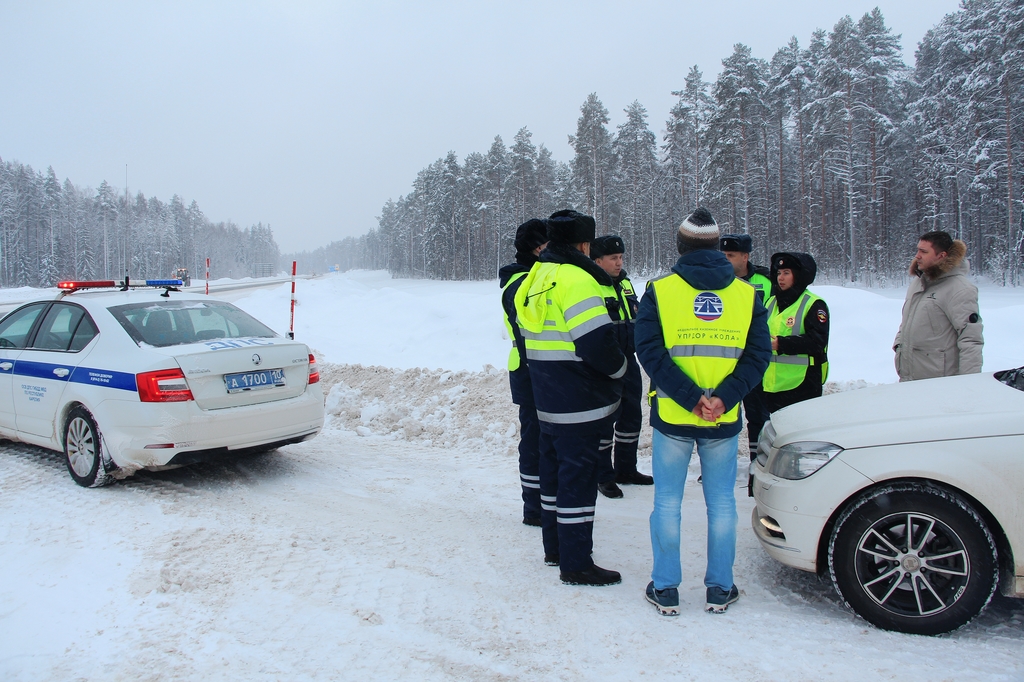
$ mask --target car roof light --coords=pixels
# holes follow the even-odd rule
[[[96,281],[62,281],[57,284],[58,289],[65,291],[73,291],[86,288],[110,288],[118,285],[114,280],[98,280]]]
[[[155,288],[173,289],[184,285],[183,280],[174,278],[162,279],[132,279],[126,278],[122,280],[64,281],[58,282],[57,287],[62,294],[70,293],[84,289],[107,288],[120,287],[123,292],[131,288],[144,288],[148,287]]]

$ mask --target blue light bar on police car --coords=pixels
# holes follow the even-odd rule
[[[152,286],[156,287],[165,286],[183,286],[183,280],[179,279],[154,279],[148,280],[129,280],[129,286]]]

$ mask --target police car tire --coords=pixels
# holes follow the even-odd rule
[[[111,484],[114,480],[105,469],[102,463],[102,439],[93,416],[83,407],[79,406],[71,410],[65,422],[63,433],[65,461],[69,473],[76,483],[84,487],[99,487]],[[83,465],[88,464],[87,471]],[[79,472],[75,472],[77,464]]]
[[[953,631],[965,625],[983,610],[994,594],[998,583],[998,559],[996,543],[985,522],[969,502],[953,491],[924,483],[906,482],[886,485],[870,490],[855,499],[840,516],[829,541],[828,562],[832,581],[839,594],[858,615],[880,628],[912,634],[935,635]],[[905,555],[903,561],[884,559],[894,546],[899,553],[908,552],[904,540],[908,525],[912,526],[912,544],[918,548]],[[945,601],[942,605],[931,597],[936,593]],[[914,582],[922,596],[915,600]]]

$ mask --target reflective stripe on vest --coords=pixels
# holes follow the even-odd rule
[[[503,310],[503,315],[505,324],[512,346],[509,354],[507,366],[510,372],[518,370],[521,365],[521,356],[519,350],[516,345],[516,339],[507,313]],[[510,278],[502,289],[502,295],[513,283],[526,276],[527,271],[514,273]]]
[[[626,324],[634,322],[635,318],[634,310],[631,307],[631,299],[636,299],[636,293],[632,283],[628,278],[625,278],[618,284],[617,295],[622,313],[622,318],[621,323]]]
[[[712,291],[696,289],[674,273],[650,282],[655,292],[665,346],[674,362],[699,388],[709,393],[731,374],[743,353],[753,314],[753,305],[756,293],[749,283],[737,278],[724,289]],[[668,424],[706,427],[736,422],[740,413],[738,403],[715,422],[705,421],[674,401],[660,390],[656,389],[658,416]]]
[[[763,379],[763,387],[766,392],[775,393],[794,389],[801,385],[806,376],[807,368],[814,364],[814,359],[807,354],[791,355],[783,354],[773,351],[770,362]],[[804,320],[807,308],[821,298],[806,290],[803,294],[786,309],[782,311],[777,311],[777,299],[772,296],[767,305],[769,334],[774,337],[785,337],[805,334]],[[823,382],[827,370],[823,367]]]
[[[599,420],[612,415],[619,409],[621,399],[612,405],[585,411],[568,413],[554,413],[537,410],[538,418],[542,421],[557,424],[573,424],[590,422]]]

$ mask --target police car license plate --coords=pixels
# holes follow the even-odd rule
[[[233,393],[285,386],[285,378],[283,369],[271,369],[251,372],[228,374],[224,376],[226,387],[229,394]]]

